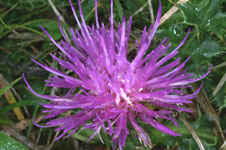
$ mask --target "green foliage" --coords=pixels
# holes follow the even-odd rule
[[[45,64],[57,66],[48,56],[49,53],[54,53],[58,52],[56,47],[54,47],[48,38],[44,35],[39,26],[42,25],[51,35],[58,42],[62,37],[58,26],[57,17],[47,0],[0,0],[0,38],[1,42],[0,49],[1,53],[0,58],[0,72],[9,83],[9,86],[0,89],[0,119],[0,124],[14,124],[18,122],[15,118],[12,109],[19,106],[25,115],[26,111],[22,108],[27,106],[29,113],[28,120],[35,118],[43,110],[37,104],[44,101],[35,96],[28,90],[23,81],[19,81],[22,73],[25,73],[28,78],[31,85],[36,92],[42,94],[49,94],[52,89],[45,87],[43,81],[50,75],[29,60],[33,58]],[[185,60],[188,56],[192,56],[190,61],[186,65],[186,69],[195,74],[196,77],[204,74],[213,63],[214,68],[210,74],[204,81],[204,89],[210,102],[218,115],[222,129],[226,128],[225,116],[226,100],[226,82],[213,97],[213,93],[226,71],[225,58],[226,50],[226,27],[225,0],[191,0],[186,3],[181,4],[174,4],[180,9],[176,12],[160,26],[153,41],[150,51],[166,36],[172,44],[171,50],[177,46],[184,39],[189,27],[191,31],[187,40],[180,50],[178,56]],[[125,15],[127,20],[133,14],[132,34],[131,41],[133,45],[135,39],[139,39],[142,30],[144,26],[150,27],[151,23],[149,8],[146,0],[114,0],[114,19],[117,23],[122,20],[122,16]],[[173,130],[183,135],[175,138],[153,128],[140,123],[148,132],[151,138],[153,145],[153,149],[161,150],[164,149],[172,150],[176,149],[181,150],[194,150],[199,149],[198,145],[185,125],[178,119],[179,127],[175,127],[171,122],[164,122],[164,124]],[[202,107],[198,107],[190,106],[198,111],[193,113],[182,113],[181,115],[186,118],[191,126],[197,134],[206,150],[212,150],[219,149],[222,143],[218,132],[218,128],[204,112]],[[66,24],[62,21],[62,25],[67,33],[70,27],[77,28],[67,0],[51,0],[64,17]],[[0,150],[21,149],[27,149],[15,140],[0,132]],[[82,4],[83,13],[88,24],[95,24],[94,5],[94,0],[85,0]],[[103,20],[104,24],[109,24],[110,10],[110,1],[101,0],[99,2],[98,13],[100,24]],[[95,136],[91,141],[87,142],[93,131],[87,130],[82,130],[72,136],[79,140],[80,145],[96,144],[100,145],[99,137]],[[149,149],[141,145],[139,140],[134,131],[130,130],[125,149]],[[21,99],[14,104],[9,105],[3,95],[8,89],[13,87]],[[32,120],[30,124],[23,133],[29,138],[32,132],[36,138],[39,133],[37,128],[33,126]],[[175,5],[166,0],[162,0],[162,16]],[[107,135],[101,130],[100,134],[107,148],[111,150],[111,137]],[[40,143],[46,144],[45,135],[51,135],[53,129],[47,128],[42,131]],[[158,5],[158,1],[152,1],[154,16],[156,16]],[[72,0],[77,12],[78,12],[77,0]],[[64,90],[58,89],[57,94],[65,94]],[[16,100],[20,99],[16,96]],[[177,0],[172,1],[176,3]],[[143,7],[141,11],[138,10]]]
[[[3,150],[28,150],[28,148],[27,148],[23,145],[12,138],[1,132],[0,133],[0,149]]]
[[[1,108],[0,109],[0,115],[3,115],[1,114],[9,111],[16,107],[26,106],[31,105],[36,105],[39,103],[37,101],[33,101],[26,100],[12,104],[8,105],[9,106],[5,106]]]
[[[6,92],[15,84],[20,80],[21,80],[21,77],[15,80],[10,84],[6,86],[4,86],[4,87],[0,89],[0,96],[1,96]]]
[[[191,25],[195,27],[196,31],[192,36],[194,37],[196,34],[196,41],[195,38],[191,40],[188,40],[192,42],[191,47],[186,47],[187,49],[186,53],[189,54],[193,54],[196,56],[193,56],[194,60],[197,64],[201,64],[199,60],[203,60],[203,62],[207,61],[207,58],[212,58],[213,56],[217,56],[218,54],[223,52],[222,42],[220,40],[224,41],[223,40],[222,34],[224,34],[226,25],[226,21],[221,14],[221,10],[219,5],[218,0],[209,0],[205,1],[202,1],[198,3],[188,3],[179,5],[184,19],[183,23],[186,24]],[[203,59],[198,59],[199,55],[200,54],[201,55]],[[218,39],[212,35],[214,34],[220,39]],[[219,35],[219,31],[221,31],[220,33]],[[222,20],[218,19],[221,18]],[[198,53],[198,55],[195,54]],[[222,26],[217,26],[220,25]]]
[[[122,20],[122,16],[124,15],[122,6],[121,5],[119,1],[120,0],[115,0],[114,3],[116,5],[116,9],[119,17],[120,19],[121,22]]]

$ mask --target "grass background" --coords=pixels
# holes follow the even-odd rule
[[[54,93],[63,94],[64,90],[47,88],[44,85],[44,81],[50,74],[36,65],[30,60],[33,58],[44,64],[58,67],[56,63],[49,57],[49,53],[58,53],[57,49],[43,33],[39,26],[42,25],[52,35],[55,40],[59,40],[61,36],[58,26],[57,17],[57,13],[52,9],[55,7],[64,19],[62,23],[66,31],[71,27],[77,28],[75,21],[67,0],[0,0],[0,91],[0,124],[1,128],[0,137],[0,149],[19,149],[48,149],[63,150],[80,149],[110,149],[110,138],[102,133],[106,145],[103,145],[97,137],[90,141],[88,139],[92,132],[88,130],[79,131],[71,137],[55,142],[54,137],[59,133],[55,133],[53,128],[42,129],[34,126],[32,122],[32,117],[39,121],[43,119],[42,109],[37,103],[45,101],[40,99],[32,94],[21,79],[22,72],[24,73],[35,91],[39,93],[46,94]],[[196,77],[203,75],[212,63],[213,69],[209,75],[203,80],[204,86],[201,92],[189,107],[194,110],[194,113],[181,113],[175,114],[181,127],[177,128],[168,122],[164,122],[167,126],[183,135],[175,138],[147,126],[143,126],[148,132],[150,136],[155,150],[194,150],[202,148],[207,150],[226,149],[224,136],[226,131],[225,109],[226,105],[226,46],[226,2],[222,0],[179,0],[186,3],[180,3],[176,0],[162,0],[162,15],[169,15],[173,8],[178,8],[178,11],[172,13],[160,26],[154,38],[150,50],[156,46],[164,37],[168,37],[172,45],[171,49],[175,48],[184,37],[189,27],[192,29],[186,42],[179,52],[178,56],[185,60],[188,56],[192,56],[190,61],[185,65],[187,70],[194,73]],[[134,43],[139,37],[144,26],[150,26],[157,12],[158,6],[158,1],[152,0],[152,9],[148,3],[148,0],[114,0],[114,18],[115,22],[120,22],[124,14],[128,18],[133,15],[132,35],[129,47],[130,52],[127,57],[133,57],[135,50]],[[86,22],[88,25],[95,23],[94,8],[94,0],[82,0],[82,7]],[[98,7],[99,20],[109,25],[110,7],[110,0],[100,0]],[[149,149],[141,145],[131,130],[131,134],[128,138],[125,149]],[[77,0],[73,0],[73,4],[78,11]],[[200,82],[193,85],[191,91],[197,88]],[[149,10],[154,12],[152,17]]]

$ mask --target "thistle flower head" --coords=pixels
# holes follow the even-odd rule
[[[40,95],[34,92],[24,77],[24,79],[29,89],[36,95],[42,98],[50,100],[49,104],[40,103],[44,107],[48,109],[43,111],[48,113],[45,118],[51,119],[44,126],[36,125],[42,127],[59,127],[54,130],[63,132],[56,138],[59,139],[68,133],[69,136],[76,132],[78,128],[89,129],[94,130],[94,134],[90,138],[97,134],[99,136],[102,129],[106,134],[112,135],[113,149],[118,146],[121,150],[126,143],[127,135],[129,134],[128,123],[132,126],[136,132],[141,142],[146,146],[151,147],[151,140],[147,133],[141,126],[141,122],[149,125],[163,132],[173,136],[181,136],[159,122],[159,118],[165,119],[171,121],[177,126],[176,122],[172,115],[172,111],[185,111],[190,112],[190,110],[184,107],[184,104],[192,103],[191,99],[195,98],[202,86],[195,92],[191,94],[185,94],[183,89],[189,87],[191,83],[201,80],[210,72],[211,67],[208,72],[198,79],[194,79],[192,74],[187,73],[183,68],[190,57],[180,64],[180,58],[172,60],[178,53],[178,50],[184,43],[190,31],[189,30],[183,41],[172,51],[165,53],[171,45],[166,38],[153,50],[148,55],[147,52],[160,21],[161,13],[161,3],[159,6],[155,23],[148,28],[144,28],[140,39],[136,42],[137,46],[137,53],[134,59],[130,61],[127,58],[128,40],[129,40],[132,21],[132,16],[127,22],[124,16],[122,22],[118,24],[118,28],[114,29],[113,12],[113,0],[111,0],[111,7],[110,28],[104,24],[99,24],[97,12],[97,0],[95,0],[95,8],[96,25],[90,26],[86,25],[79,0],[78,1],[81,23],[72,4],[71,0],[69,0],[75,19],[79,28],[78,30],[70,29],[71,36],[71,40],[65,35],[59,21],[59,28],[64,39],[57,43],[45,29],[41,27],[45,33],[61,52],[59,57],[51,54],[52,58],[58,62],[65,70],[69,70],[74,73],[68,74],[57,69],[43,65],[33,59],[33,61],[56,76],[50,77],[46,82],[46,86],[68,89],[68,93],[64,96]],[[72,110],[76,112],[61,118],[53,119],[55,117]],[[157,108],[157,110],[150,109],[150,106]]]

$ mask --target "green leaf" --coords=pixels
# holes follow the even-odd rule
[[[26,106],[31,105],[36,105],[41,102],[39,101],[40,102],[36,101],[30,101],[26,100],[28,101],[20,101],[13,104],[8,105],[0,108],[0,115],[3,113],[7,112],[11,110],[16,107]]]
[[[189,63],[192,62],[190,65],[190,69],[191,67],[195,68],[201,64],[209,64],[211,59],[219,54],[223,53],[223,48],[218,38],[220,38],[222,42],[224,33],[221,31],[224,31],[225,21],[220,21],[218,18],[224,19],[225,15],[222,15],[221,11],[219,7],[218,0],[206,0],[198,1],[190,0],[192,1],[178,5],[181,11],[176,13],[167,21],[161,27],[157,32],[157,36],[162,38],[164,37],[168,37],[172,43],[172,48],[174,48],[178,45],[185,35],[188,26],[193,26],[196,28],[192,28],[191,32],[188,37],[188,38],[184,44],[184,46],[180,48],[179,53],[180,57],[184,59],[191,55],[191,61],[188,62],[187,66],[189,66]],[[213,31],[218,37],[212,35]],[[219,25],[220,29],[217,29],[217,25]],[[216,24],[215,22],[211,20],[216,20]]]
[[[80,130],[72,135],[74,137],[79,140],[86,142],[92,143],[92,144],[96,142],[99,142],[100,141],[98,137],[96,136],[95,136],[90,140],[89,141],[89,137],[95,132],[89,129],[80,129]]]
[[[36,21],[29,23],[29,27],[30,26],[34,28],[38,28],[37,29],[41,30],[40,27],[40,25],[44,27],[48,33],[52,36],[54,40],[57,40],[62,36],[59,28],[58,22],[54,20],[42,20],[44,21],[40,20],[42,21]]]
[[[122,6],[121,5],[119,1],[120,0],[114,0],[116,7],[118,15],[120,19],[121,22],[122,20],[122,16],[124,15]]]
[[[213,102],[217,104],[219,108],[220,112],[223,108],[226,108],[226,85],[224,85],[218,92],[214,97],[213,100]]]
[[[2,125],[6,125],[10,126],[11,124],[9,123],[11,123],[8,118],[7,119],[4,115],[0,115],[0,124]]]
[[[184,23],[186,24],[195,26],[197,31],[197,36],[199,36],[201,30],[210,28],[211,20],[215,20],[213,19],[217,18],[217,14],[220,9],[218,5],[218,0],[204,0],[206,1],[201,1],[198,3],[197,4],[189,2],[187,3],[180,4],[179,7],[183,15],[184,19]]]
[[[224,13],[219,12],[215,17],[210,19],[208,24],[207,25],[209,30],[215,33],[219,38],[223,40],[223,38],[226,38],[224,37],[226,34],[226,14]]]
[[[112,144],[109,139],[106,133],[101,129],[100,134],[107,147],[107,150],[110,150],[112,148]]]
[[[226,108],[226,97],[225,95],[223,102],[223,103],[220,107],[219,109],[222,110],[224,108]]]
[[[176,132],[181,134],[183,136],[178,137],[174,137],[160,131],[156,129],[149,126],[145,126],[146,132],[147,130],[149,134],[152,141],[153,145],[160,143],[164,144],[166,146],[171,146],[175,144],[176,143],[178,143],[179,148],[185,150],[189,150],[189,149],[194,150],[198,149],[197,143],[194,140],[190,132],[187,128],[182,122],[183,121],[178,120],[178,122],[179,126],[177,127],[173,125],[173,124],[169,122],[165,122],[164,124],[169,128]],[[211,143],[213,143],[214,147],[216,148],[217,145],[215,140],[218,138],[216,137],[211,129],[211,126],[205,115],[202,116],[194,122],[189,122],[192,127],[195,131],[198,136],[202,142]],[[186,142],[194,144],[192,145],[187,144],[186,146],[188,149],[185,149],[184,146],[179,143],[187,143]]]
[[[12,138],[1,132],[0,133],[0,150],[27,150],[29,149],[17,141]]]
[[[208,40],[203,41],[200,46],[200,52],[204,55],[202,56],[209,57],[215,56],[222,50],[220,46],[217,42],[216,42],[210,39],[206,39]]]
[[[3,88],[0,89],[0,96],[1,96],[7,91],[15,84],[23,78],[21,77],[18,78],[12,82],[8,85],[3,87]]]
[[[82,9],[84,17],[86,23],[88,23],[91,18],[92,20],[93,15],[94,17],[95,7],[95,3],[94,2],[96,1],[84,1],[84,3],[82,3]],[[77,11],[77,14],[79,14],[79,11]]]

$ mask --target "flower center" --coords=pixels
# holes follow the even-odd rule
[[[120,88],[120,94],[117,94],[116,92],[116,104],[119,105],[121,101],[122,103],[123,101],[130,105],[132,105],[132,101],[131,100],[127,95],[123,89],[124,88]]]

